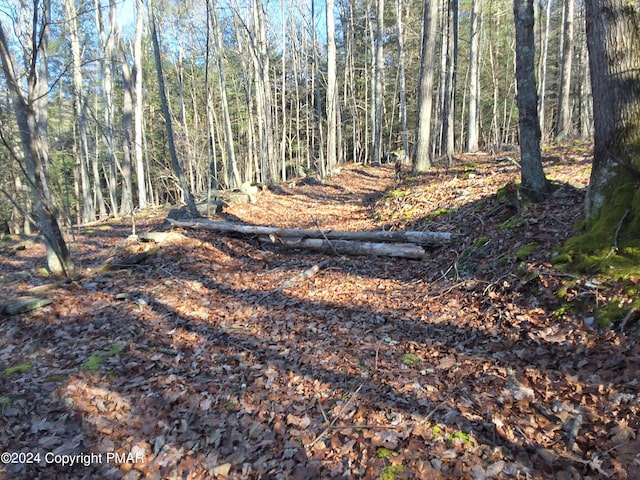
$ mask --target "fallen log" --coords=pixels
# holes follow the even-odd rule
[[[281,238],[291,237],[307,239],[346,240],[363,242],[406,243],[418,245],[440,245],[448,243],[452,240],[453,234],[447,232],[397,231],[339,231],[303,230],[252,225],[240,224],[229,222],[217,222],[204,219],[181,221],[168,219],[170,225],[178,227],[253,235],[263,235]]]
[[[291,237],[279,238],[271,236],[258,236],[259,240],[265,243],[271,243],[285,245],[292,248],[301,248],[332,252],[342,254],[367,255],[374,256],[386,256],[417,259],[425,258],[427,254],[423,247],[410,243],[384,243],[366,242],[347,240],[327,240],[315,238],[302,238]]]
[[[35,297],[19,297],[4,304],[0,304],[0,314],[13,315],[24,313],[49,305],[53,302],[51,299]]]

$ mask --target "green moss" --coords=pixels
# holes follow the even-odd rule
[[[442,438],[443,434],[443,431],[441,427],[437,425],[434,425],[432,428],[431,432],[432,436],[433,439],[437,439]]]
[[[427,217],[428,220],[433,220],[440,216],[452,214],[450,213],[453,212],[449,209],[443,208],[438,210],[437,210],[429,214]]]
[[[7,376],[15,374],[25,373],[32,369],[34,367],[30,364],[22,364],[11,367],[10,367],[4,370],[3,375]]]
[[[555,310],[553,311],[552,316],[555,318],[560,318],[565,315],[569,310],[569,306],[567,305],[562,305]]]
[[[123,342],[115,342],[109,346],[107,350],[100,350],[93,353],[84,363],[81,368],[81,370],[88,371],[98,371],[106,361],[108,357],[116,356],[123,352],[126,348],[127,344]],[[114,375],[114,372],[106,372],[109,374]]]
[[[533,242],[526,245],[517,251],[515,255],[517,260],[524,260],[530,256],[538,247],[539,246],[537,243]]]
[[[419,365],[421,361],[419,357],[416,355],[412,353],[407,353],[402,356],[402,362],[404,365],[411,366],[415,366]]]
[[[387,199],[391,199],[391,200],[403,198],[409,196],[411,192],[408,190],[397,189],[393,189],[385,193],[384,197],[383,198]]]
[[[497,227],[501,230],[511,230],[519,227],[523,225],[524,221],[524,219],[518,215],[514,215],[502,223]]]
[[[385,467],[381,473],[380,480],[396,480],[406,469],[406,467],[402,465],[397,465],[391,466],[392,465]]]
[[[473,249],[479,248],[485,245],[489,242],[489,237],[485,236],[483,236],[476,240],[476,241],[469,247]]]
[[[447,441],[450,443],[454,443],[455,439],[461,442],[462,444],[467,445],[472,445],[473,443],[469,434],[466,433],[461,431],[457,431],[447,436]]]
[[[58,383],[62,382],[68,378],[64,375],[58,374],[55,374],[45,377],[45,381],[48,382],[54,382]]]
[[[88,371],[98,371],[102,365],[107,360],[104,356],[99,353],[93,353],[84,363],[81,368],[81,370]]]
[[[110,345],[109,349],[109,353],[113,356],[119,355],[127,346],[127,344],[123,342],[117,342]]]
[[[382,447],[377,449],[376,454],[376,458],[382,459],[386,459],[392,456],[392,455],[396,453],[392,450],[387,448]]]
[[[0,407],[4,408],[10,406],[12,402],[11,398],[6,396],[0,396]]]

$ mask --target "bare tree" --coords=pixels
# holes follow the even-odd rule
[[[117,33],[116,14],[116,0],[109,0],[109,17],[108,26],[105,26],[100,0],[95,0],[96,27],[97,27],[103,53],[101,60],[102,88],[102,93],[104,113],[104,122],[102,126],[102,135],[105,142],[107,161],[109,172],[107,186],[112,215],[118,215],[117,184],[117,173],[114,146],[114,109],[113,98],[114,92],[112,63],[113,64]]]
[[[173,168],[178,178],[179,184],[183,194],[183,198],[192,217],[198,217],[199,215],[188,183],[185,176],[183,167],[177,155],[174,139],[174,134],[172,126],[172,117],[166,93],[159,41],[157,30],[157,21],[152,6],[151,1],[148,6],[149,10],[149,19],[151,26],[151,33],[160,99],[166,128],[168,148],[172,163]]]
[[[384,0],[377,0],[376,9],[375,57],[374,78],[374,90],[373,95],[374,115],[373,120],[374,132],[373,160],[378,163],[381,161],[382,153],[383,106],[384,101],[383,96],[384,50],[384,42],[383,38],[384,28]]]
[[[519,115],[521,166],[522,193],[534,201],[540,201],[544,199],[548,191],[548,183],[542,168],[540,148],[540,124],[538,118],[535,69],[534,9],[532,0],[514,0],[514,13],[516,33],[516,60],[517,100]]]
[[[416,131],[416,144],[413,156],[413,169],[417,172],[424,172],[430,169],[432,165],[430,154],[431,130],[431,123],[433,96],[433,80],[435,57],[435,50],[437,22],[437,2],[430,0],[423,0],[423,19],[418,98],[418,113]]]
[[[327,133],[327,154],[326,158],[327,166],[327,171],[330,173],[335,166],[337,157],[337,76],[336,53],[334,7],[334,0],[326,0],[326,22],[327,44],[327,87],[326,97]]]
[[[45,83],[47,66],[42,64],[47,58],[45,52],[48,42],[51,6],[50,1],[46,0],[42,2],[36,1],[32,4],[32,20],[30,36],[26,49],[22,53],[25,62],[24,67],[27,73],[27,93],[23,93],[5,32],[4,22],[0,21],[0,57],[4,74],[10,94],[16,121],[19,127],[24,165],[38,217],[39,225],[46,247],[48,268],[53,272],[62,273],[68,276],[74,274],[74,265],[68,248],[58,223],[51,193],[48,185],[47,164],[49,144],[46,133],[48,128],[46,121],[47,100],[41,96],[44,91],[47,98],[49,86]]]
[[[222,36],[217,11],[217,0],[213,0],[210,10],[210,18],[213,31],[213,35],[215,48],[215,56],[218,75],[218,84],[220,95],[222,115],[225,150],[227,158],[227,166],[229,186],[233,187],[241,183],[241,180],[235,154],[234,141],[228,100],[227,95],[227,83],[224,62],[223,63],[224,52],[222,42]]]
[[[136,172],[138,199],[138,206],[142,209],[146,208],[148,201],[143,144],[143,118],[144,114],[143,105],[143,56],[142,43],[144,15],[143,0],[136,0],[136,27],[134,45],[134,79],[135,95],[134,122],[135,136],[134,134]]]
[[[470,28],[469,72],[468,88],[469,88],[467,119],[467,127],[466,152],[473,153],[478,151],[479,145],[480,94],[480,70],[481,32],[482,28],[481,24],[482,0],[473,0],[471,9]]]
[[[556,141],[564,139],[567,135],[571,134],[572,128],[570,98],[571,100],[571,77],[573,50],[573,40],[574,0],[564,0],[564,6],[563,15],[564,19],[562,52],[560,64],[560,87],[558,97],[558,103],[556,127]]]
[[[80,177],[82,204],[81,214],[83,222],[89,222],[95,219],[95,205],[91,190],[89,171],[88,127],[87,122],[87,100],[84,87],[82,60],[80,41],[78,31],[77,12],[73,0],[63,0],[66,19],[65,25],[70,39],[72,59],[72,78],[74,105],[74,114],[77,130],[76,145],[77,157],[76,162]]]
[[[405,50],[403,16],[404,4],[403,0],[395,0],[396,8],[396,25],[398,41],[398,83],[399,105],[399,111],[403,152],[406,158],[409,154],[409,137],[407,127],[407,110],[406,85]]]

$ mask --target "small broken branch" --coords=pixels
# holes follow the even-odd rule
[[[321,269],[327,266],[330,262],[330,260],[325,260],[318,263],[309,268],[297,275],[289,279],[284,282],[278,287],[262,296],[256,303],[257,305],[273,294],[278,293],[292,286],[296,283],[302,280],[311,278],[317,274]]]
[[[621,219],[617,227],[614,237],[614,248],[617,250],[619,247],[619,235],[624,223],[626,219],[630,213],[630,209],[627,209]]]

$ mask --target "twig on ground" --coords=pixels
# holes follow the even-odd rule
[[[327,427],[312,441],[306,444],[304,448],[310,448],[314,445],[329,431],[333,428],[338,419],[339,419],[343,416],[344,412],[347,412],[351,404],[357,396],[359,392],[365,383],[361,383],[358,387],[352,394],[349,399],[344,405],[344,406]]]

